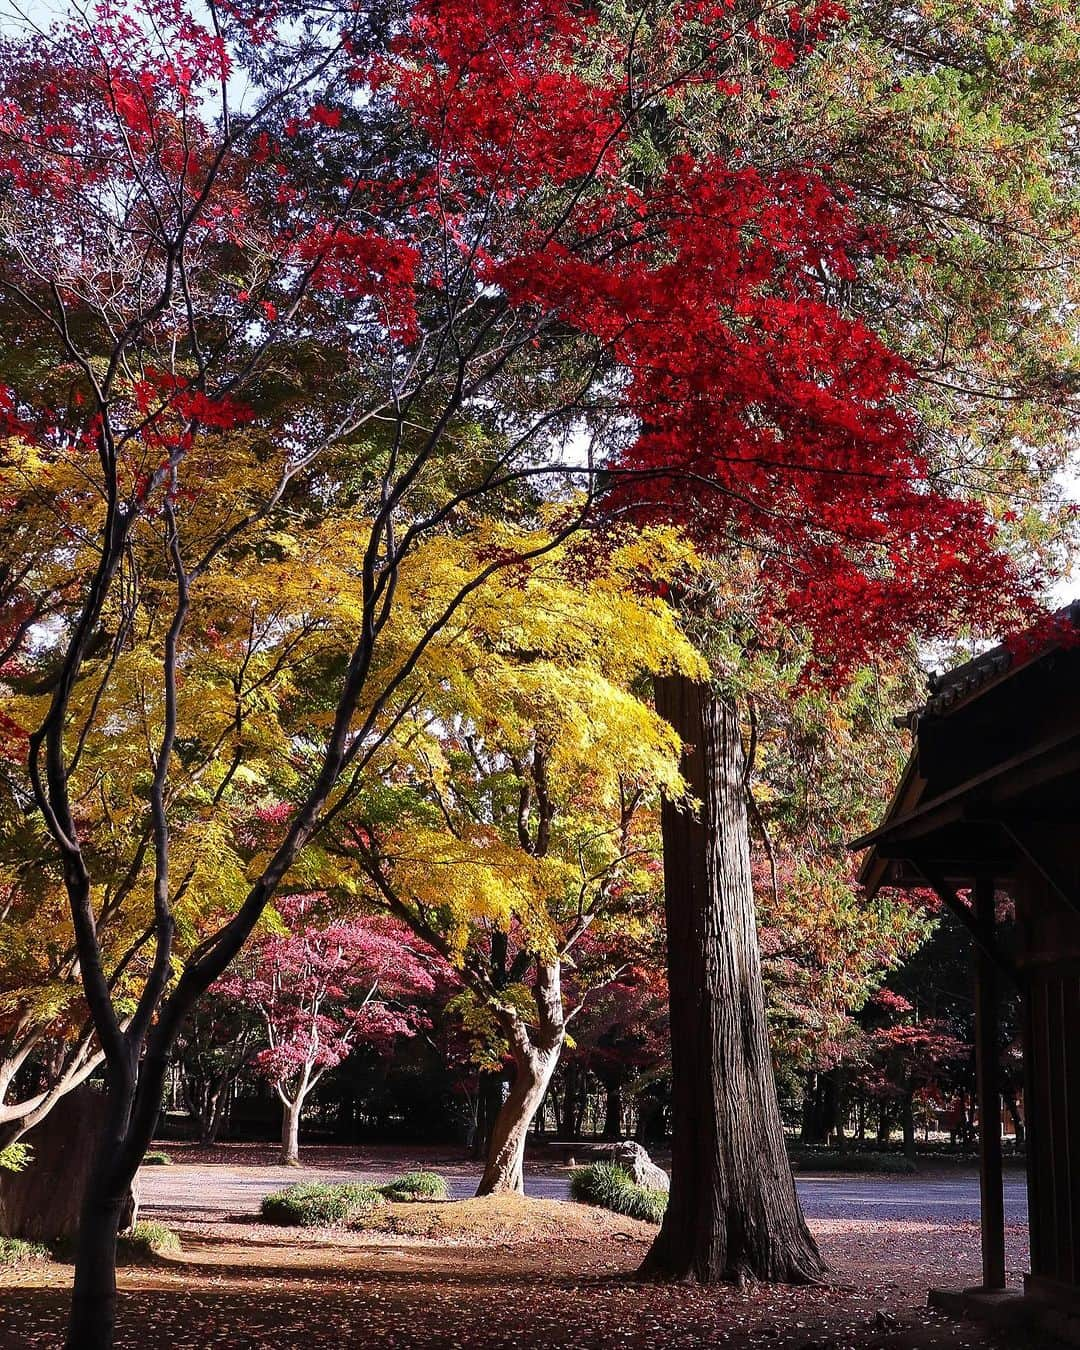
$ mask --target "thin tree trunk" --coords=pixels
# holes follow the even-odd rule
[[[284,1166],[299,1167],[299,1127],[303,1099],[300,1095],[293,1101],[282,1096],[283,1109],[281,1139],[280,1164]]]
[[[735,708],[706,687],[679,676],[656,681],[656,705],[685,743],[683,772],[702,810],[691,814],[665,801],[662,814],[671,1019],[673,1143],[671,1196],[663,1223],[641,1269],[642,1276],[696,1280],[705,1284],[749,1278],[797,1283],[819,1280],[825,1268],[802,1216],[787,1155],[770,1052],[751,877],[741,737]]]
[[[117,1297],[116,1282],[116,1257],[117,1237],[134,1172],[118,1165],[117,1160],[124,1154],[129,1135],[134,1097],[133,1074],[130,1087],[108,1084],[105,1113],[83,1201],[77,1242],[73,1294],[65,1350],[111,1350],[114,1336]]]
[[[913,1095],[912,1091],[907,1091],[904,1096],[902,1104],[902,1124],[904,1153],[909,1160],[914,1161],[916,1157],[916,1149],[915,1126],[913,1104]]]
[[[525,1147],[530,1124],[543,1101],[559,1060],[565,1039],[565,1026],[561,992],[561,973],[557,959],[554,963],[538,962],[534,994],[538,1015],[538,1027],[531,1031],[518,1016],[507,1011],[503,1019],[516,1069],[514,1081],[493,1126],[486,1164],[477,1192],[478,1196],[512,1193],[523,1194],[523,1167]]]
[[[1004,1097],[1005,1104],[1014,1126],[1015,1143],[1019,1145],[1025,1142],[1025,1126],[1017,1094],[1009,1094]]]

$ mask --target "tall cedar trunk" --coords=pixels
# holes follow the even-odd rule
[[[477,1191],[478,1196],[511,1193],[523,1194],[523,1162],[528,1130],[543,1101],[558,1063],[565,1039],[565,1029],[559,964],[542,962],[538,963],[534,995],[537,1007],[537,1028],[531,1031],[519,1019],[508,1013],[506,1028],[515,1065],[514,1081],[493,1125],[485,1169]]]
[[[665,803],[662,812],[671,1022],[673,1144],[671,1193],[663,1224],[643,1264],[641,1275],[712,1283],[750,1278],[797,1283],[818,1280],[825,1269],[801,1212],[786,1150],[769,1044],[751,875],[741,736],[735,708],[706,687],[678,676],[656,681],[657,710],[674,726],[686,747],[682,771],[702,807],[699,815]]]
[[[283,1098],[283,1109],[281,1139],[280,1165],[299,1167],[299,1129],[302,1104],[302,1098],[298,1097],[295,1102]]]

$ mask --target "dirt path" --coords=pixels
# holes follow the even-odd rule
[[[628,1280],[646,1248],[651,1231],[646,1226],[553,1200],[442,1207],[453,1234],[434,1240],[383,1233],[291,1233],[252,1223],[183,1223],[181,1259],[124,1272],[118,1350],[335,1350],[375,1346],[391,1350],[500,1350],[532,1345],[544,1350],[613,1350],[617,1347],[735,1347],[758,1350],[904,1350],[909,1347],[1021,1346],[928,1314],[924,1305],[927,1285],[971,1283],[978,1266],[978,1236],[974,1225],[819,1221],[813,1225],[839,1281],[828,1289],[763,1289],[707,1291],[681,1286],[639,1286]],[[39,1263],[0,1275],[0,1346],[33,1349],[59,1346],[71,1268]],[[1025,1233],[1010,1229],[1013,1265],[1019,1265]],[[412,1231],[423,1230],[422,1209],[410,1206]]]

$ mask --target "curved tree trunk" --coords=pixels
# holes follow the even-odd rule
[[[770,1052],[751,877],[741,735],[734,706],[705,687],[679,676],[656,681],[657,708],[679,733],[686,747],[682,771],[702,805],[700,815],[663,804],[663,826],[671,1017],[673,1142],[671,1193],[662,1227],[642,1266],[642,1276],[715,1282],[749,1278],[796,1283],[819,1280],[825,1268],[802,1216],[787,1155]]]
[[[485,1168],[477,1192],[478,1196],[511,1193],[523,1194],[523,1163],[528,1130],[545,1096],[566,1039],[559,963],[539,962],[534,994],[538,1012],[538,1027],[532,1032],[516,1013],[504,1009],[503,1021],[515,1063],[515,1079],[493,1125]]]

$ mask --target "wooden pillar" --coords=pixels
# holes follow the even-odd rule
[[[998,1040],[998,973],[993,960],[981,946],[975,952],[976,969],[975,1024],[976,1078],[979,1125],[983,1287],[990,1290],[1005,1288],[1004,1222]],[[986,933],[993,934],[995,918],[994,884],[992,879],[980,878],[974,883],[975,920]]]

